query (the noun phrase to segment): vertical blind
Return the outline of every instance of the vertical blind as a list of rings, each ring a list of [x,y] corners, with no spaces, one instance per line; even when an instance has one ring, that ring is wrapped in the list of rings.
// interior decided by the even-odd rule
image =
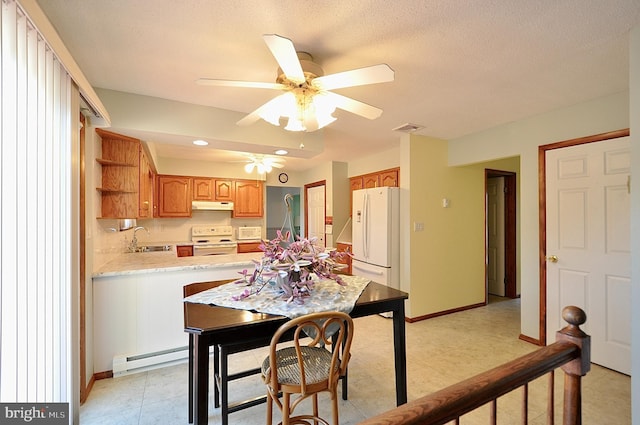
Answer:
[[[71,306],[71,127],[70,110],[72,81],[41,35],[14,0],[0,0],[2,4],[0,26],[1,47],[0,62],[0,219],[0,402],[66,402],[71,401]]]

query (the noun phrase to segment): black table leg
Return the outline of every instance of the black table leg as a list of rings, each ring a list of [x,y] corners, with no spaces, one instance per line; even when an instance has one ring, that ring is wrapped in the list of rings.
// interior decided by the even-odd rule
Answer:
[[[219,347],[220,353],[220,365],[219,372],[220,370],[220,375],[221,415],[221,425],[228,425],[228,417],[229,413],[228,402],[228,358],[229,354],[228,351],[228,347],[223,345]]]
[[[208,423],[208,398],[209,376],[209,343],[207,338],[196,334],[194,337],[194,361],[193,374],[194,386],[193,384],[195,401],[194,400],[195,425],[203,425]]]
[[[188,372],[189,376],[188,383],[189,388],[188,389],[188,423],[191,424],[193,423],[194,399],[194,376],[195,372],[194,365],[194,339],[193,334],[189,334],[188,353]]]
[[[405,320],[404,305],[404,301],[401,301],[399,309],[393,311],[393,323],[394,345],[396,390],[397,406],[407,403],[406,347]]]

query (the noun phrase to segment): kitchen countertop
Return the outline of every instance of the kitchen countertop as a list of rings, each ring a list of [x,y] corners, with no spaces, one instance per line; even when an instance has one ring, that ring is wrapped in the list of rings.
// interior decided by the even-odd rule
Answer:
[[[114,276],[168,271],[195,270],[225,267],[232,267],[245,266],[249,269],[253,269],[254,264],[252,260],[258,260],[263,257],[263,252],[257,253],[251,253],[205,256],[181,257],[177,257],[175,251],[162,251],[158,252],[124,253],[120,255],[113,260],[103,265],[100,269],[93,273],[93,278],[107,277]]]

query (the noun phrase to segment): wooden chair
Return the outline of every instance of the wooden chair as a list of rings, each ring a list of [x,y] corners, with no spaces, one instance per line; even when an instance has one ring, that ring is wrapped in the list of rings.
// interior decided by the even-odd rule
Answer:
[[[331,395],[334,425],[339,425],[337,388],[340,377],[346,374],[354,328],[353,321],[349,315],[341,312],[333,311],[310,314],[293,319],[279,327],[271,340],[269,356],[262,363],[262,376],[267,388],[267,425],[272,425],[273,403],[282,411],[282,425],[318,423],[329,425],[327,421],[318,416],[318,392],[327,392]],[[312,397],[313,414],[292,416],[294,410],[299,403],[308,397]],[[291,329],[293,333],[293,345],[282,348],[281,343]],[[278,398],[281,392],[283,401]],[[290,396],[298,394],[293,400]],[[326,347],[332,347],[330,352]],[[311,341],[307,341],[307,336]]]
[[[222,425],[228,425],[228,414],[236,410],[229,406],[228,395],[228,385],[230,381],[257,374],[261,372],[261,368],[257,368],[246,370],[232,374],[228,374],[228,356],[232,354],[254,349],[268,346],[270,342],[270,335],[263,338],[240,344],[217,344],[213,346],[214,368],[214,406],[221,409],[221,418]],[[183,287],[183,296],[186,297],[203,291],[215,287],[232,282],[236,279],[203,282],[188,284]],[[189,417],[189,423],[193,423],[193,378],[192,374],[193,366],[193,352],[194,346],[193,335],[189,334]]]

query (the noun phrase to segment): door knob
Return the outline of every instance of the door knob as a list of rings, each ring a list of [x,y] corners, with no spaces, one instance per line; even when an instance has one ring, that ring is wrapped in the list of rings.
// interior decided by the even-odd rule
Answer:
[[[555,255],[551,255],[546,257],[547,260],[553,263],[557,263],[558,261],[558,257]]]

